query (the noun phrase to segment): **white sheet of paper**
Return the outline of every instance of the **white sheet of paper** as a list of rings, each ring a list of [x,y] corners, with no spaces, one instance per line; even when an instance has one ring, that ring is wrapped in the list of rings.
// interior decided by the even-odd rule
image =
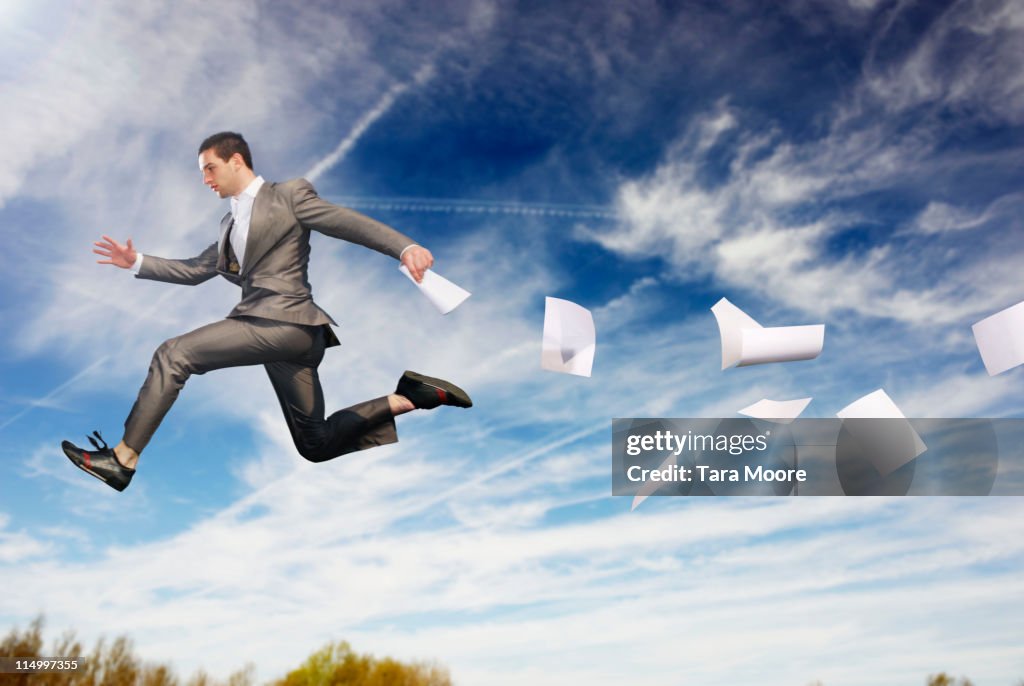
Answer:
[[[417,283],[404,264],[398,268],[427,298],[438,310],[443,315],[453,310],[472,294],[429,269],[425,273],[421,283]]]
[[[1003,310],[980,321],[972,326],[977,346],[988,374],[994,376],[1024,363],[1024,301]]]
[[[639,488],[633,499],[631,506],[631,511],[635,510],[640,504],[667,482],[651,480],[646,480]],[[678,457],[674,454],[670,454],[657,469],[660,471],[667,469],[675,465]]]
[[[905,415],[883,389],[879,389],[851,403],[836,414],[843,419],[906,419]],[[869,451],[867,457],[883,477],[889,474],[926,451],[927,447],[908,421],[905,428],[910,432],[914,447],[905,454],[899,455],[887,451]],[[871,442],[872,436],[855,436],[867,444]]]
[[[784,401],[764,399],[738,411],[737,413],[759,419],[773,421],[777,423],[788,424],[798,417],[812,400],[811,397]]]
[[[592,315],[590,311],[570,301],[546,296],[541,361],[542,368],[552,371],[590,377],[596,346],[596,334]]]
[[[824,325],[813,325],[766,328],[723,297],[711,309],[715,316],[720,330],[723,370],[733,366],[747,366],[757,364],[814,359],[822,352],[824,340]]]

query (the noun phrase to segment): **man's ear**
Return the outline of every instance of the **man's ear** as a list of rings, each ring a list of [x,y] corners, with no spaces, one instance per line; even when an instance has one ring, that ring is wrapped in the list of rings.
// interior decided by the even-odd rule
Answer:
[[[236,152],[231,156],[230,161],[236,172],[240,168],[246,166],[241,154]]]

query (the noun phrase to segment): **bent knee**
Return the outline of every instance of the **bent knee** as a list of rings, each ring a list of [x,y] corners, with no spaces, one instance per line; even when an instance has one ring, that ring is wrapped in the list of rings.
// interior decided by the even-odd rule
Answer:
[[[332,454],[328,447],[322,444],[314,444],[304,441],[296,441],[296,447],[300,455],[306,460],[314,463],[326,461],[336,456]]]
[[[182,352],[180,344],[180,339],[176,337],[164,341],[155,351],[153,357],[162,361],[171,361],[182,357]]]
[[[194,372],[186,348],[180,342],[180,338],[172,338],[163,342],[154,353],[152,361],[153,366],[170,371],[177,377],[186,378]]]
[[[309,462],[324,462],[359,449],[348,443],[340,444],[336,441],[300,436],[295,436],[295,442],[296,448],[301,456]]]

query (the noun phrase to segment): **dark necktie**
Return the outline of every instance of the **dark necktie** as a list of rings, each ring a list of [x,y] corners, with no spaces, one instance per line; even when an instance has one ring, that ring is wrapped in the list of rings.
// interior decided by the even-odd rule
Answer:
[[[224,237],[225,250],[225,254],[227,261],[227,270],[233,274],[238,274],[240,269],[237,257],[233,249],[231,241],[231,234],[234,224],[233,218]]]

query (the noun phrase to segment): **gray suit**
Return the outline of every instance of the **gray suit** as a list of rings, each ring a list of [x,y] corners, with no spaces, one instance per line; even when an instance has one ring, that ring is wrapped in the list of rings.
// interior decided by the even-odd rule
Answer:
[[[155,351],[148,375],[125,425],[124,443],[141,453],[190,375],[227,367],[260,364],[266,367],[300,455],[317,462],[350,452],[398,440],[386,396],[352,406],[325,419],[324,402],[317,371],[325,349],[338,343],[329,325],[336,322],[314,303],[308,278],[309,234],[311,230],[365,246],[396,258],[414,241],[391,228],[356,212],[321,200],[308,180],[300,179],[277,184],[264,182],[254,201],[245,251],[240,270],[227,238],[233,222],[230,212],[222,219],[220,239],[192,259],[175,260],[146,255],[137,277],[194,286],[219,274],[242,288],[242,299],[226,318],[165,342]]]

